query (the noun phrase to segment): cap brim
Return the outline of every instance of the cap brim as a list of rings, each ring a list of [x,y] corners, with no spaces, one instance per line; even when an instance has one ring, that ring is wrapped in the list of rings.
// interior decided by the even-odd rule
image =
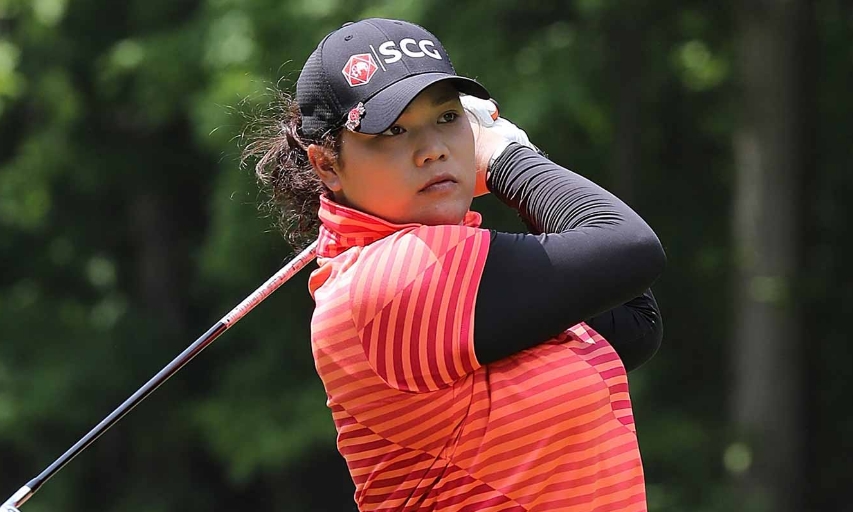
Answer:
[[[490,95],[486,89],[475,80],[445,73],[424,73],[405,78],[391,85],[379,92],[364,104],[365,110],[357,131],[366,134],[376,134],[381,133],[390,127],[419,93],[431,85],[444,81],[449,81],[461,92],[484,99],[489,99]]]

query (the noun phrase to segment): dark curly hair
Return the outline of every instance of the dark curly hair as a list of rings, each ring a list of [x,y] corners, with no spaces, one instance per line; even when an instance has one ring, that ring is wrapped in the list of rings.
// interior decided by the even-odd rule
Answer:
[[[318,212],[321,195],[329,191],[315,173],[308,158],[307,149],[310,144],[322,145],[333,160],[339,157],[341,145],[341,129],[322,134],[317,140],[302,136],[300,110],[293,95],[279,86],[269,88],[273,100],[264,109],[249,118],[249,125],[242,138],[241,169],[254,163],[254,171],[260,187],[269,197],[261,206],[274,220],[275,225],[294,248],[302,248],[315,239],[319,225]]]

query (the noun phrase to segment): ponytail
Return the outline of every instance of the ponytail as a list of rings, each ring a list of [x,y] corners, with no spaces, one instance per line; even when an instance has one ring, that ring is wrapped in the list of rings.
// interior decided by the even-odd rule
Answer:
[[[301,116],[298,105],[291,94],[274,87],[275,97],[265,112],[250,121],[250,134],[242,152],[241,167],[246,168],[250,162],[254,162],[254,171],[260,187],[269,197],[261,206],[274,220],[275,225],[295,248],[302,248],[316,238],[319,225],[318,213],[321,195],[329,192],[313,170],[307,154],[307,147],[311,144],[321,144],[333,158],[337,158],[340,151],[340,130],[326,134],[318,140],[311,140],[301,136]]]

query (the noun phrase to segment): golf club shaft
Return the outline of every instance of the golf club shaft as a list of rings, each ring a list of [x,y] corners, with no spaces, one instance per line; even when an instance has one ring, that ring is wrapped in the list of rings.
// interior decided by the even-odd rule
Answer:
[[[51,477],[117,422],[125,415],[191,360],[226,330],[238,321],[279,287],[314,259],[317,243],[313,242],[292,260],[226,315],[167,365],[144,385],[41,473],[20,489],[0,508],[0,512],[19,507],[29,499]]]

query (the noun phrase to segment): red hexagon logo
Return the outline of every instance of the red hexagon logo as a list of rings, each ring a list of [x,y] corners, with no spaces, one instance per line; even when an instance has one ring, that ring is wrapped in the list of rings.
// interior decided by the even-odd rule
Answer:
[[[344,67],[342,72],[350,86],[354,87],[367,84],[378,68],[371,54],[366,53],[351,56]]]

